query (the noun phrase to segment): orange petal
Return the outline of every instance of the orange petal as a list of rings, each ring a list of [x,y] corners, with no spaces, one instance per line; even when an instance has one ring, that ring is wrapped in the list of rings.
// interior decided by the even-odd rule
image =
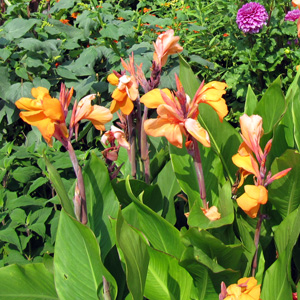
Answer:
[[[176,122],[184,122],[183,116],[179,115],[178,111],[172,107],[168,105],[164,104],[160,105],[159,106],[157,109],[157,114],[161,117],[165,119],[173,120]]]
[[[256,175],[257,170],[258,170],[258,165],[256,166],[255,167],[257,167],[257,169],[253,167],[252,162],[257,163],[253,160],[251,160],[250,155],[248,156],[242,156],[238,153],[239,154],[235,154],[232,158],[233,163],[238,167],[243,169],[252,174]]]
[[[129,98],[126,93],[126,96],[125,101],[119,102],[118,103],[120,109],[123,114],[128,115],[131,113],[134,107],[134,105],[130,98]]]
[[[39,99],[43,99],[45,97],[51,98],[50,93],[49,95],[49,90],[43,87],[38,87],[36,88],[32,88],[31,93],[32,94],[34,98]]]
[[[222,122],[224,117],[228,114],[228,108],[226,103],[224,99],[222,98],[221,98],[217,101],[205,101],[205,103],[209,104],[217,113],[221,122]]]
[[[55,130],[55,126],[51,119],[45,117],[45,116],[42,112],[37,114],[38,113],[26,112],[22,112],[21,111],[20,116],[23,120],[24,121],[33,126],[36,126],[39,130],[46,141],[48,143],[50,143]]]
[[[64,113],[60,102],[58,99],[54,98],[47,98],[47,97],[42,100],[42,105],[44,112],[45,115],[49,118],[53,120],[58,121],[64,123],[65,121]]]
[[[144,126],[145,131],[148,135],[156,137],[163,136],[165,136],[170,143],[175,146],[179,148],[182,148],[182,134],[181,129],[179,124],[171,124],[168,119],[159,118],[157,119],[149,119],[145,121]]]
[[[107,77],[107,81],[111,84],[115,86],[117,86],[119,82],[119,78],[113,73],[111,74]]]
[[[206,130],[202,127],[200,125],[196,120],[188,118],[185,122],[185,127],[188,132],[196,139],[202,144],[206,147],[210,147],[210,141],[209,136]]]
[[[119,102],[125,101],[128,96],[126,92],[126,90],[120,90],[117,88],[116,88],[113,93],[112,96],[113,99]]]
[[[93,107],[93,111],[85,118],[91,121],[97,130],[101,130],[101,131],[105,130],[105,128],[104,124],[105,124],[112,120],[113,116],[110,111],[110,110],[104,107],[98,105],[94,105]]]
[[[154,89],[152,90],[141,97],[140,102],[144,104],[146,107],[151,108],[156,108],[160,105],[165,103],[162,97],[159,89]],[[171,99],[172,96],[170,90],[168,89],[162,89],[163,92]]]
[[[41,111],[42,109],[42,104],[40,100],[31,99],[29,98],[25,98],[23,97],[16,101],[15,104],[17,107],[17,108],[26,110],[31,111]]]
[[[297,5],[299,9],[300,7],[300,0],[292,0],[292,4],[295,8]]]
[[[258,209],[259,211],[260,204],[258,204],[256,200],[250,197],[245,193],[243,195],[238,198],[237,199],[238,206],[248,215],[252,218],[255,218],[257,215]]]
[[[111,113],[114,113],[119,110],[120,107],[119,106],[118,102],[116,100],[112,100],[110,108]]]
[[[251,197],[256,200],[259,204],[266,204],[266,203],[268,200],[268,193],[267,189],[263,186],[259,185],[259,186],[250,185],[246,185],[244,188],[246,193]]]

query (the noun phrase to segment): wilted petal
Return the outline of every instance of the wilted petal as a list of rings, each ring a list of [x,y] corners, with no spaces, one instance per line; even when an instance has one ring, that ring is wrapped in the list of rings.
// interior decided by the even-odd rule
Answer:
[[[206,130],[202,127],[200,125],[196,120],[192,119],[187,119],[185,122],[185,127],[188,133],[189,133],[202,144],[206,147],[210,147],[210,139],[208,134]]]
[[[157,118],[159,119],[149,119],[145,121],[144,126],[145,131],[148,135],[156,137],[163,136],[165,136],[170,143],[179,148],[182,148],[182,134],[181,129],[179,124],[173,124],[169,123],[169,120],[161,118]]]
[[[215,206],[213,206],[208,209],[201,208],[204,214],[209,220],[213,221],[217,220],[221,218],[221,214],[219,213],[217,207]]]

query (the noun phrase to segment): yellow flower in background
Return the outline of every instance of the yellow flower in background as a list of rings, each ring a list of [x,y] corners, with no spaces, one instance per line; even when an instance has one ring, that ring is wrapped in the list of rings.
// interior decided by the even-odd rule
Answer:
[[[16,101],[15,105],[21,110],[25,110],[20,112],[20,116],[22,120],[29,124],[38,128],[47,143],[52,147],[52,137],[56,133],[63,136],[68,137],[68,133],[67,128],[65,122],[65,118],[63,109],[60,101],[57,99],[50,96],[48,89],[41,87],[31,89],[32,96],[36,99],[32,99],[23,97]]]

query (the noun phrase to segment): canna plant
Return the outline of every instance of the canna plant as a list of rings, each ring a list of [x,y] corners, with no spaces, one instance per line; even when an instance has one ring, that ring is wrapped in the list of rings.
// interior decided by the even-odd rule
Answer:
[[[22,98],[15,103],[21,109],[20,118],[38,128],[50,147],[53,136],[58,140],[69,154],[77,180],[67,192],[58,172],[46,161],[51,181],[60,200],[61,208],[53,253],[45,254],[43,261],[23,265],[13,264],[0,268],[1,298],[7,298],[14,293],[32,299],[198,299],[290,299],[297,290],[300,219],[299,208],[300,190],[296,183],[300,176],[299,139],[299,123],[295,117],[299,113],[300,77],[299,71],[285,97],[282,92],[280,77],[272,83],[259,102],[249,86],[245,107],[245,114],[241,118],[241,137],[233,126],[224,119],[228,112],[225,93],[226,83],[214,81],[206,84],[200,82],[184,59],[180,55],[180,72],[175,77],[177,91],[172,92],[161,85],[161,78],[168,56],[182,51],[178,38],[172,29],[159,36],[154,46],[153,60],[148,80],[141,66],[135,64],[133,52],[127,62],[120,60],[125,70],[108,76],[108,81],[117,88],[113,91],[110,109],[90,103],[96,95],[89,95],[73,103],[68,129],[66,124],[68,108],[72,99],[72,89],[68,91],[62,84],[59,100],[51,97],[48,90],[41,88],[31,90],[34,99]],[[105,148],[100,156],[96,151],[90,154],[81,170],[73,146],[80,133],[79,122],[84,119],[91,121],[97,130],[102,131],[118,110],[122,111],[110,129],[100,137]],[[245,194],[240,195],[239,187],[245,182]],[[254,176],[254,185],[248,183],[250,173]],[[236,174],[240,174],[240,182],[236,183]],[[274,111],[270,111],[270,103],[274,106]],[[257,225],[254,219],[258,216]]]

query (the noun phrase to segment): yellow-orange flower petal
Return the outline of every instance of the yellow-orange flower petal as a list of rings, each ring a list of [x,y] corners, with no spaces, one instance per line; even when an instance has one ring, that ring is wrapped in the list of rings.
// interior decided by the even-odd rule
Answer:
[[[134,105],[132,101],[131,101],[129,97],[126,97],[124,101],[120,102],[118,102],[118,105],[122,113],[126,115],[129,115],[132,111],[134,107]]]
[[[119,82],[119,78],[113,73],[112,73],[107,77],[107,81],[111,84],[115,86],[117,86]]]
[[[84,118],[90,120],[97,130],[104,131],[106,127],[103,125],[112,120],[113,117],[109,109],[106,108],[98,105],[92,105],[93,109],[91,113],[87,116]]]
[[[243,169],[252,174],[254,175],[258,174],[256,172],[257,169],[254,168],[249,154],[249,156],[242,156],[238,153],[232,157],[232,159],[233,163],[238,167]],[[258,166],[257,167],[258,169]]]
[[[160,118],[156,118],[158,119],[149,119],[145,121],[144,126],[145,131],[148,135],[156,137],[163,136],[165,136],[169,142],[173,145],[177,147],[182,148],[182,142],[183,142],[181,129],[179,124],[174,123],[173,125],[168,119]]]
[[[206,130],[202,127],[200,125],[196,120],[190,118],[185,120],[185,127],[188,132],[197,140],[206,147],[210,147],[210,139],[208,134]]]
[[[233,284],[229,286],[226,290],[227,297],[223,298],[223,297],[220,299],[229,300],[260,300],[260,286],[262,285],[257,285],[257,281],[254,277],[246,278],[247,277],[240,279],[237,284]]]
[[[144,104],[146,107],[151,108],[156,108],[160,105],[165,103],[161,95],[160,89],[153,89],[141,97],[140,102]],[[162,89],[162,90],[171,100],[172,95],[169,89]]]
[[[19,99],[15,104],[19,109],[26,110],[20,112],[20,116],[24,121],[33,126],[37,127],[46,141],[51,147],[52,144],[51,139],[55,132],[56,125],[63,135],[67,137],[68,135],[67,129],[65,123],[65,119],[63,109],[59,99],[51,98],[48,89],[41,87],[31,89],[32,94],[36,99],[25,98],[25,97]]]
[[[221,97],[226,93],[225,89],[228,85],[225,83],[216,81],[212,81],[205,85],[203,87],[195,96],[197,104],[202,103],[206,103],[210,105],[217,113],[221,122],[222,122],[224,117],[228,114],[228,109],[225,100]]]
[[[258,209],[259,211],[260,204],[264,204],[267,202],[268,198],[268,192],[264,186],[245,185],[244,190],[245,188],[245,193],[237,199],[237,202],[239,206],[244,212],[252,218],[255,218],[257,215]]]

